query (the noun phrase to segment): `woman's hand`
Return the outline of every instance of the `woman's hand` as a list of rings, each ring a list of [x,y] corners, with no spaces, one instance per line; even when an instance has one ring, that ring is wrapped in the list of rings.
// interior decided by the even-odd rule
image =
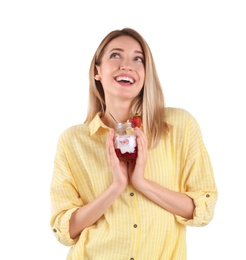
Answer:
[[[117,185],[122,191],[126,188],[127,185],[129,180],[128,175],[128,163],[124,161],[120,161],[117,156],[115,151],[114,142],[114,133],[115,133],[113,129],[110,129],[110,132],[107,141],[106,147],[108,155],[108,159],[112,174],[113,174],[113,183]]]
[[[129,167],[128,172],[131,184],[132,184],[137,190],[139,186],[143,184],[145,180],[144,175],[144,173],[147,161],[148,155],[148,143],[146,135],[138,128],[136,126],[135,131],[135,133],[137,137],[138,155],[138,156],[136,160],[137,161],[129,162]]]

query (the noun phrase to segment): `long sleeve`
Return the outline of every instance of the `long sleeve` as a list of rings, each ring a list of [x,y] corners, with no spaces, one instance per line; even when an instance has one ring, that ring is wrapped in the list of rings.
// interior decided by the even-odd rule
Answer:
[[[74,181],[69,163],[67,156],[67,149],[64,143],[64,135],[59,140],[57,147],[57,150],[54,163],[54,167],[53,176],[51,184],[51,191],[50,191],[52,207],[51,220],[50,224],[54,234],[58,240],[62,244],[70,246],[76,243],[76,239],[72,240],[69,235],[69,221],[73,212],[83,205],[82,201],[78,194],[76,189],[76,185]]]
[[[187,220],[179,216],[176,216],[177,221],[183,224],[193,226],[203,226],[208,224],[212,220],[217,199],[217,189],[214,180],[212,167],[207,153],[206,151],[203,151],[197,158],[191,161],[187,162],[185,170],[184,174],[188,176],[185,185],[185,193],[194,200],[195,208],[193,219]]]
[[[195,226],[203,226],[208,224],[212,220],[217,199],[218,195],[217,188],[215,183],[213,170],[209,156],[204,144],[199,126],[194,118],[190,114],[189,119],[189,125],[187,135],[187,151],[186,158],[183,169],[182,174],[182,192],[183,192],[193,199],[195,206],[195,210],[193,215],[193,219],[187,220],[179,216],[175,216],[178,222],[186,225]]]

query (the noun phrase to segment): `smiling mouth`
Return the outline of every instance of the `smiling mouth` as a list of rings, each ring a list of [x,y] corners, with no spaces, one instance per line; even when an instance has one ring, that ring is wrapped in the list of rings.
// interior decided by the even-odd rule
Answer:
[[[135,82],[133,78],[128,77],[124,76],[118,76],[117,78],[116,76],[116,81],[119,82],[125,83],[132,84]]]

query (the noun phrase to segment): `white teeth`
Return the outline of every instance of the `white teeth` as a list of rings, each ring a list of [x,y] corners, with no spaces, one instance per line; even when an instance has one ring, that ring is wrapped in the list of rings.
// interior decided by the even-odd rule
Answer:
[[[132,78],[126,77],[122,77],[120,76],[115,78],[117,79],[115,80],[120,81],[129,81],[130,83],[134,83],[134,80]]]

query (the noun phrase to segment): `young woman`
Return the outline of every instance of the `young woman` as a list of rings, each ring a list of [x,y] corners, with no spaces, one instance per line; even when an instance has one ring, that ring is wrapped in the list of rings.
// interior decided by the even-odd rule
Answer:
[[[168,108],[164,106],[164,98],[152,55],[147,43],[139,33],[132,29],[113,30],[104,38],[96,51],[90,66],[90,92],[88,114],[84,124],[74,126],[64,131],[59,140],[54,165],[54,171],[51,186],[51,195],[52,207],[51,226],[54,234],[60,242],[71,247],[66,259],[101,259],[140,259],[161,259],[186,259],[186,225],[201,226],[208,224],[212,219],[217,198],[217,191],[210,159],[204,144],[198,124],[192,115],[184,109]],[[133,160],[120,160],[115,152],[114,139],[116,122],[128,122],[137,113],[141,117],[142,125],[134,129],[137,145],[137,158]]]

